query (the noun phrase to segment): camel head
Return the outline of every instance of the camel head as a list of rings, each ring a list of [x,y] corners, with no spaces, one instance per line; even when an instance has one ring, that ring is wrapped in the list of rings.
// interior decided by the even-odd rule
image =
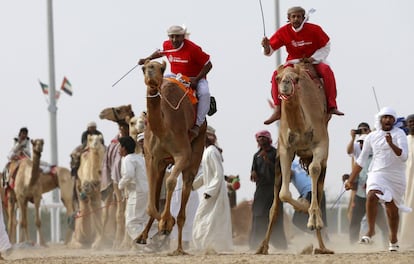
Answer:
[[[42,139],[33,139],[31,140],[32,148],[33,153],[40,154],[42,153],[44,144],[44,140]]]
[[[127,117],[126,120],[126,121],[129,125],[129,132],[130,136],[134,138],[136,140],[137,135],[143,132],[146,124],[146,113],[147,112],[143,111],[140,116],[136,116],[131,118]]]
[[[95,149],[99,148],[102,144],[102,135],[88,135],[87,140],[87,146],[91,149]]]
[[[159,88],[161,85],[163,81],[163,75],[166,68],[166,62],[160,63],[156,61],[146,61],[143,67],[142,68],[144,75],[145,82],[148,87],[155,88]]]
[[[280,73],[276,76],[276,80],[278,84],[279,93],[282,97],[288,97],[294,94],[296,85],[297,85],[299,80],[299,76],[297,72],[294,68],[290,67],[288,67],[278,72]]]
[[[118,122],[124,120],[125,120],[126,116],[133,117],[134,113],[130,104],[126,105],[122,105],[117,107],[109,107],[102,110],[99,115],[100,119],[104,119],[109,120],[114,122]]]

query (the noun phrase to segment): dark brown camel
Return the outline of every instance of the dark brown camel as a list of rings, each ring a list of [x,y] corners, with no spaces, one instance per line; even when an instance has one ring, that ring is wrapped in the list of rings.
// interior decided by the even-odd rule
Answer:
[[[147,210],[151,218],[148,225],[141,235],[137,238],[137,242],[145,243],[148,236],[149,229],[154,219],[158,220],[159,234],[165,235],[170,233],[175,223],[170,211],[171,199],[177,180],[178,175],[182,172],[183,180],[181,207],[177,217],[178,233],[178,243],[177,248],[172,254],[177,255],[185,255],[182,245],[182,230],[185,220],[185,209],[192,187],[192,183],[200,165],[205,143],[206,122],[201,126],[199,135],[190,142],[189,131],[195,123],[195,107],[187,97],[185,92],[176,83],[162,77],[166,67],[166,62],[147,61],[143,67],[143,71],[147,88],[147,125],[145,129],[144,149],[150,195]],[[159,198],[166,167],[173,162],[174,166],[170,174],[166,179],[166,203],[161,215],[158,211]]]

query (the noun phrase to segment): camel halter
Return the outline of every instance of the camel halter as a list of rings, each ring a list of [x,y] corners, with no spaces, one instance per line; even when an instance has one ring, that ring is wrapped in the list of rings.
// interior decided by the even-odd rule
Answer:
[[[297,86],[298,85],[294,83],[292,79],[290,79],[291,85],[292,83],[293,91],[290,95],[285,95],[283,94],[279,95],[279,98],[286,101],[290,99],[295,93]]]

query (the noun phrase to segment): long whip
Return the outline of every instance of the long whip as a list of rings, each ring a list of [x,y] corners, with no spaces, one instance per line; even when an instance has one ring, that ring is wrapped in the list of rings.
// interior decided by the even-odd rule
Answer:
[[[263,31],[264,36],[266,36],[265,23],[263,9],[261,0],[259,0],[260,7],[262,19]]]
[[[111,86],[113,87],[118,83],[124,78],[138,66],[140,65],[138,64],[137,64],[133,67],[126,73],[118,80]]]
[[[374,96],[376,103],[378,112],[379,110],[380,112],[380,108],[376,93],[375,88],[374,86],[372,87]]]

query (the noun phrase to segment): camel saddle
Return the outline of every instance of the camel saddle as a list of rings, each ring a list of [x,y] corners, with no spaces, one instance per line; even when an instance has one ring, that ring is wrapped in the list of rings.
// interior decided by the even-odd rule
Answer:
[[[176,78],[169,78],[171,77],[165,78],[165,79],[171,82],[173,82],[177,84],[186,94],[192,104],[193,105],[197,104],[198,100],[196,96],[195,92],[190,86],[190,81],[188,77],[181,74],[177,74]]]

